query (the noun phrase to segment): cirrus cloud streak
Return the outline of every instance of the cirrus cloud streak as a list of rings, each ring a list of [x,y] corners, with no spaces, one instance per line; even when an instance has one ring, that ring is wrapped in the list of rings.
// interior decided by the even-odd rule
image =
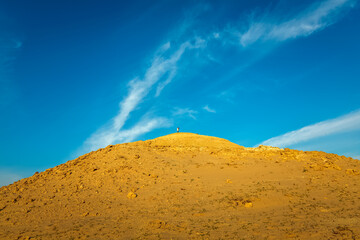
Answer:
[[[292,18],[287,20],[278,21],[266,18],[262,21],[253,21],[247,31],[238,35],[240,36],[240,44],[245,47],[259,41],[283,41],[300,37],[307,36],[332,24],[340,17],[343,10],[353,7],[355,1],[351,0],[329,0],[314,4],[305,10]]]
[[[360,130],[360,109],[355,111],[337,118],[324,121],[311,125],[302,128],[294,131],[289,132],[279,136],[271,138],[257,145],[268,145],[278,147],[285,147],[304,142],[317,138],[321,137],[335,134],[339,133],[343,133]]]

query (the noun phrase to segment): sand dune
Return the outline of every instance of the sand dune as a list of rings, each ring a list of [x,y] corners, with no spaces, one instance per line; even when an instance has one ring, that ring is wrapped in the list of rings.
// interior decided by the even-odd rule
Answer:
[[[223,139],[187,133],[176,133],[152,140],[114,145],[84,155],[76,159],[10,185],[0,188],[0,239],[360,239],[360,161],[324,152],[308,152],[262,146],[255,148],[246,148]]]

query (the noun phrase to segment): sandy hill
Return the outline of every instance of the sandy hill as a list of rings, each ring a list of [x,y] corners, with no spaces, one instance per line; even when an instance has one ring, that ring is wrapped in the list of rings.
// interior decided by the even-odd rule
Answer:
[[[84,155],[78,158],[0,189],[0,239],[292,239],[360,239],[360,161],[322,152],[308,152],[262,146],[255,148],[245,148],[223,139],[187,133],[177,133],[151,140],[114,145]]]

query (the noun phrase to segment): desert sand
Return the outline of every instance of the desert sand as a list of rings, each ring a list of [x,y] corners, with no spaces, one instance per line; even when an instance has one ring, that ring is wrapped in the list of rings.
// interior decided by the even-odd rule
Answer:
[[[223,139],[188,133],[177,133],[150,140],[114,145],[86,154],[76,159],[0,188],[0,239],[360,239],[360,164],[359,160],[322,152],[309,152],[263,146],[255,148],[246,148]]]

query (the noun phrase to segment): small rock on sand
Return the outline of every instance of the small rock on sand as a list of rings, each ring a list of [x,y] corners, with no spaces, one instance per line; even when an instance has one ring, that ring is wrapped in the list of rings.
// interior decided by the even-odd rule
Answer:
[[[129,192],[127,195],[127,198],[132,199],[136,198],[137,196],[137,194],[133,192]]]

